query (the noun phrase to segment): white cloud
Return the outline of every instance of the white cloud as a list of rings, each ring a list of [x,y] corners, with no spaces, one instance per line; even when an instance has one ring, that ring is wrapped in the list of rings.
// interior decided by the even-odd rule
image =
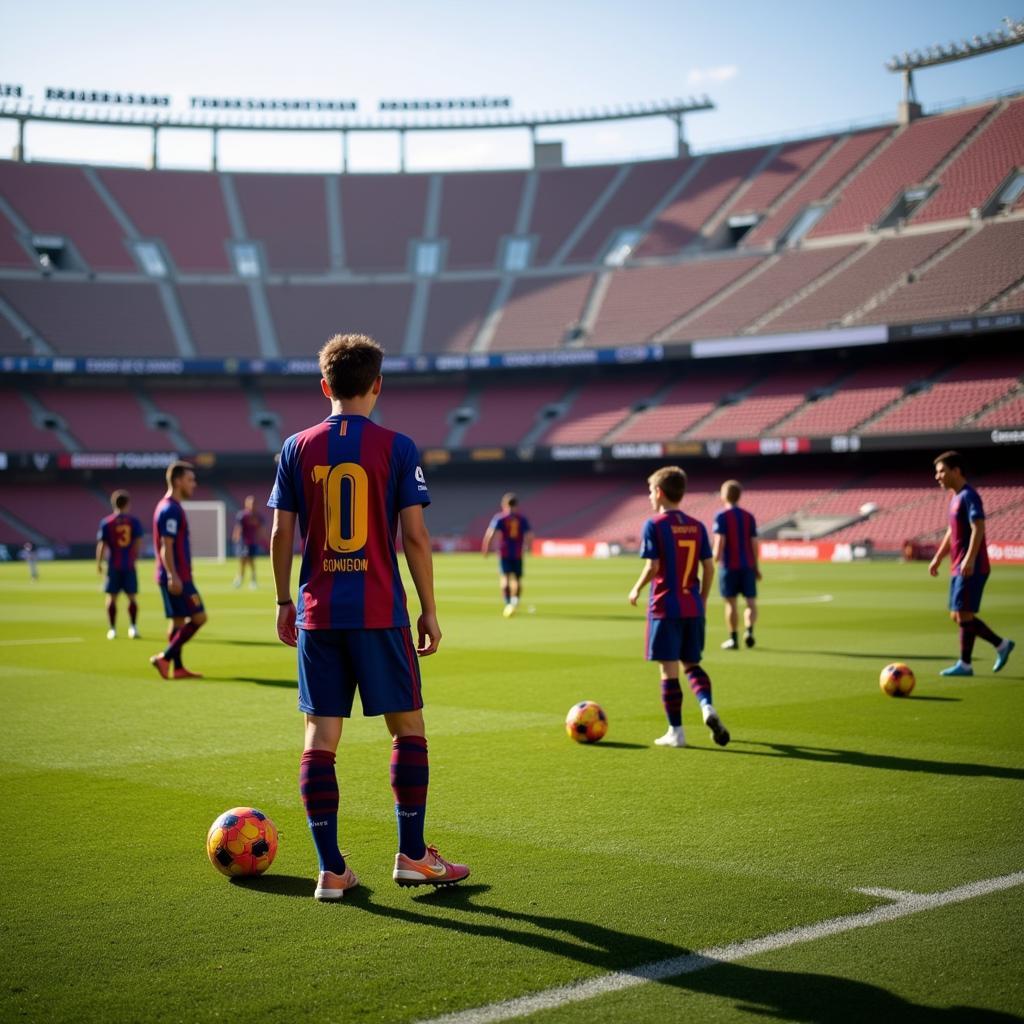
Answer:
[[[728,81],[738,76],[740,70],[734,65],[725,65],[706,69],[693,68],[689,71],[687,81],[690,86],[700,86],[710,82],[719,83]]]

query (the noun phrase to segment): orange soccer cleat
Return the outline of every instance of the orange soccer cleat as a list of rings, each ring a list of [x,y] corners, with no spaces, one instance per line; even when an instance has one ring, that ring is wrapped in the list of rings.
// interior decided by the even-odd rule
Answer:
[[[193,672],[183,667],[179,668],[175,668],[173,674],[173,679],[202,679],[203,675],[200,673]]]
[[[401,853],[396,854],[393,877],[397,885],[405,887],[425,885],[446,886],[460,882],[469,876],[470,871],[467,866],[448,862],[438,854],[437,848],[429,845],[423,858],[415,860]]]
[[[149,660],[150,664],[154,666],[164,680],[171,678],[172,667],[171,662],[166,659],[162,653],[154,654]]]
[[[346,871],[342,874],[326,871],[320,872],[314,898],[320,901],[336,901],[342,899],[346,891],[358,885],[358,878],[350,867],[346,866]]]

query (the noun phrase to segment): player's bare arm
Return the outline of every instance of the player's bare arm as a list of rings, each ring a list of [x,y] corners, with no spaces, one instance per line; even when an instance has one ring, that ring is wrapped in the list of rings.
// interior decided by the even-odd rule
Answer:
[[[183,588],[182,580],[178,575],[174,555],[174,541],[172,537],[166,536],[160,538],[160,548],[162,560],[167,574],[167,588],[169,593],[173,595],[181,595]]]
[[[717,561],[721,560],[724,543],[724,538],[722,534],[714,533],[712,541],[712,548],[713,558]]]
[[[296,609],[290,595],[291,573],[293,557],[296,516],[294,512],[275,509],[270,540],[270,548],[272,567],[275,581],[277,608],[277,619],[276,626],[278,638],[288,646],[296,647],[298,641],[296,625]]]
[[[633,587],[630,591],[628,597],[629,603],[634,606],[637,604],[641,591],[655,578],[660,568],[660,561],[647,559],[639,577]]]
[[[491,544],[494,534],[494,530],[492,527],[488,527],[484,536],[481,547],[481,553],[486,557],[490,552]]]
[[[98,575],[103,573],[103,556],[105,545],[104,541],[98,541],[96,548],[96,567]]]
[[[960,575],[966,577],[973,576],[976,559],[982,548],[985,536],[985,521],[980,519],[972,522],[970,538],[967,551],[960,565]]]
[[[715,563],[713,558],[708,558],[701,561],[702,568],[701,579],[701,601],[706,609],[708,599],[715,573]]]
[[[434,594],[432,552],[429,532],[426,526],[422,505],[413,505],[401,510],[400,517],[404,553],[421,607],[421,613],[417,621],[417,654],[422,657],[429,656],[437,651],[441,638],[441,633],[437,618]]]
[[[929,571],[932,576],[936,576],[943,560],[949,552],[951,543],[951,531],[948,527],[946,532],[938,548],[929,565]]]
[[[751,548],[753,556],[753,569],[756,580],[761,581],[762,577],[759,560],[759,553],[760,542],[758,538],[752,538],[751,543]]]

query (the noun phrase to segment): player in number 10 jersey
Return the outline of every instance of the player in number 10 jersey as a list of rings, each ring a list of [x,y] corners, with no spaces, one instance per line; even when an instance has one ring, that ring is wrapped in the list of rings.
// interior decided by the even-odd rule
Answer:
[[[383,715],[392,739],[391,773],[399,840],[392,878],[400,885],[449,885],[468,877],[469,868],[445,861],[423,838],[429,773],[418,657],[435,653],[441,636],[435,610],[431,546],[422,511],[431,500],[413,441],[376,424],[369,419],[381,390],[382,349],[364,335],[337,335],[320,351],[321,389],[333,412],[325,420],[285,440],[269,505],[275,511],[270,545],[278,602],[277,635],[285,643],[298,648],[299,708],[306,716],[305,748],[300,761],[300,789],[320,866],[315,898],[336,901],[359,882],[337,845],[339,794],[335,763],[344,718],[350,717],[357,689],[365,716]],[[400,521],[405,555],[421,606],[417,627],[418,647],[413,644],[394,542]],[[289,596],[295,521],[304,537],[297,607]]]

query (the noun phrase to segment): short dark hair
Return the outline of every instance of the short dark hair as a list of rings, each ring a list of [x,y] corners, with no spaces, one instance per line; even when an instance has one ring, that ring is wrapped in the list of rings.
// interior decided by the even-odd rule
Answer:
[[[173,488],[175,481],[190,471],[194,472],[195,468],[193,464],[186,461],[179,460],[171,463],[167,468],[165,476],[168,486]]]
[[[115,490],[111,495],[110,499],[112,507],[120,511],[124,509],[129,504],[130,500],[129,492],[122,490]]]
[[[507,492],[501,499],[501,505],[513,508],[518,505],[518,499],[515,493],[511,492]]]
[[[665,497],[672,503],[679,503],[685,494],[687,486],[687,476],[684,470],[677,466],[667,466],[659,469],[648,477],[648,483],[661,489]]]
[[[953,450],[949,450],[936,457],[933,461],[933,465],[937,466],[939,463],[943,463],[947,468],[958,470],[963,474],[965,473],[965,467],[962,455],[957,451]]]
[[[320,350],[318,355],[320,370],[333,396],[338,399],[351,398],[367,394],[380,374],[383,357],[383,349],[373,338],[362,334],[338,334],[329,339]]]

